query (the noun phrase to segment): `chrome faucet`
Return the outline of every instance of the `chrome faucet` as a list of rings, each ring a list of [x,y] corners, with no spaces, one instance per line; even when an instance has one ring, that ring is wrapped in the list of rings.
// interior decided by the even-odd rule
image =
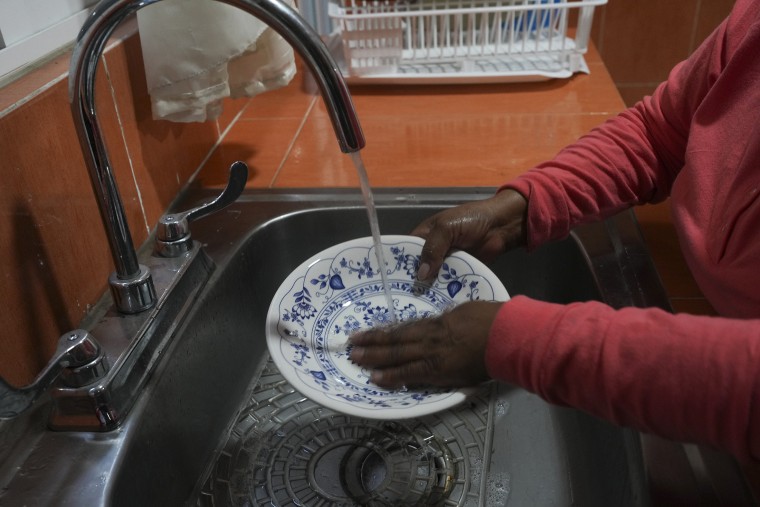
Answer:
[[[103,0],[96,7],[81,30],[74,51],[70,67],[69,98],[80,142],[83,149],[93,188],[97,199],[116,269],[108,280],[116,307],[123,313],[132,314],[144,311],[155,305],[157,297],[150,270],[138,262],[125,214],[96,114],[94,99],[94,81],[99,58],[110,35],[123,19],[138,10],[162,0]],[[316,31],[292,8],[277,0],[216,0],[236,7],[264,21],[290,43],[303,59],[313,74],[329,112],[341,150],[348,153],[357,151],[364,147],[365,141],[346,84],[338,67]]]
[[[185,212],[164,215],[157,226],[155,253],[139,263],[96,114],[94,96],[96,69],[107,39],[119,23],[132,13],[161,0],[103,0],[97,5],[80,32],[72,58],[69,81],[70,104],[116,268],[109,281],[116,311],[110,310],[110,304],[105,297],[89,316],[90,325],[62,336],[55,357],[31,385],[16,389],[0,379],[0,419],[14,418],[29,407],[49,386],[53,406],[49,424],[54,429],[107,431],[119,426],[139,396],[147,381],[214,269],[213,262],[191,238],[188,222],[217,211],[235,201],[245,188],[248,170],[243,162],[232,163],[227,187],[216,199]],[[217,0],[239,8],[259,18],[281,34],[299,53],[314,75],[330,114],[341,150],[347,153],[360,150],[364,145],[364,138],[344,80],[330,53],[317,34],[293,9],[277,0]]]

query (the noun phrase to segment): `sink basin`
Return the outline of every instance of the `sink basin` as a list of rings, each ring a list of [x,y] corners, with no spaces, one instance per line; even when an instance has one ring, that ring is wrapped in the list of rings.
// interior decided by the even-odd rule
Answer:
[[[0,468],[0,503],[40,505],[219,505],[230,499],[230,492],[216,489],[232,460],[229,451],[236,427],[253,416],[267,424],[266,405],[278,396],[301,398],[290,387],[271,378],[277,373],[268,359],[263,327],[270,300],[284,278],[305,259],[337,243],[369,235],[367,215],[358,192],[349,189],[316,191],[294,190],[248,191],[228,209],[193,224],[193,236],[218,266],[171,344],[142,396],[120,428],[106,433],[38,431],[13,453],[15,458]],[[531,394],[509,385],[489,382],[477,399],[451,417],[472,418],[483,437],[478,451],[447,457],[454,475],[471,469],[478,460],[478,478],[471,478],[474,493],[464,493],[461,499],[440,505],[547,505],[622,506],[647,505],[648,499],[639,435],[574,410],[550,405]],[[508,253],[490,266],[513,296],[519,294],[559,303],[596,299],[614,305],[666,305],[664,295],[631,213],[624,213],[603,223],[578,227],[568,239],[550,244],[530,254],[520,250]],[[375,191],[382,234],[407,234],[420,220],[445,207],[490,195],[494,189],[385,189]],[[198,190],[186,195],[178,207],[185,208],[212,195]],[[435,432],[440,418],[408,423],[411,432],[422,422],[427,431]],[[348,457],[367,465],[372,459],[364,455]],[[45,415],[45,403],[39,403],[34,413]],[[289,428],[298,430],[298,418],[289,420]],[[340,415],[320,412],[326,420]],[[438,435],[450,448],[453,441]],[[268,389],[280,390],[270,396]]]

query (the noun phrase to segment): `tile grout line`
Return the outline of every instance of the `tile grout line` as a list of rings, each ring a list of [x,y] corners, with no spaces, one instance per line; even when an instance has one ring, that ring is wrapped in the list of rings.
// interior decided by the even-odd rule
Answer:
[[[688,53],[689,55],[696,49],[695,47],[698,27],[699,25],[699,19],[701,11],[702,5],[702,0],[696,0],[696,6],[695,13],[690,36]]]
[[[600,9],[601,13],[599,23],[599,35],[598,39],[597,50],[601,56],[603,49],[603,42],[605,38],[606,19],[607,9]]]
[[[70,69],[67,70],[34,90],[22,98],[0,111],[0,118],[1,118],[21,107],[57,84],[61,81],[67,79],[70,73]],[[103,54],[104,55],[115,47],[123,42],[125,38],[131,34],[126,35],[119,38],[120,39],[110,41],[104,49]],[[69,57],[69,65],[71,62],[71,57]]]
[[[273,175],[267,188],[273,188],[276,180],[284,166],[295,144],[297,139],[302,131],[317,101],[317,97],[313,96],[311,102],[311,103],[307,109],[291,141],[286,149],[283,157],[277,169]]]
[[[250,99],[246,104],[235,116],[230,122],[223,132],[219,133],[216,141],[191,176],[190,176],[185,184],[185,188],[196,179],[198,175],[205,165],[222,142],[231,129],[236,125],[240,118],[250,105]],[[218,118],[216,121],[217,131],[220,132]]]
[[[109,71],[106,56],[102,55],[102,62],[107,80],[117,119],[122,140],[129,164],[133,182],[136,190],[138,201],[146,230],[148,236],[150,236],[151,231],[140,188],[137,179],[132,157],[126,137],[124,126],[116,97],[115,91]]]
[[[61,73],[62,74],[36,89],[14,103],[0,111],[0,119],[26,104],[38,96],[68,77],[68,72]]]
[[[624,81],[619,83],[618,86],[629,87],[636,87],[645,86],[658,85],[662,83],[661,79],[654,81]]]

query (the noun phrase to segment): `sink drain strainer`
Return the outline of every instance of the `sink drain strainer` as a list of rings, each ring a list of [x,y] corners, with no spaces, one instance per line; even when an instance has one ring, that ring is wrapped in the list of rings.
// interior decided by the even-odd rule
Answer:
[[[355,418],[326,409],[303,397],[288,384],[270,362],[253,394],[249,404],[242,412],[204,485],[197,504],[220,506],[421,506],[426,505],[477,506],[482,496],[488,456],[486,441],[490,441],[489,406],[490,386],[464,404],[444,412],[413,420],[380,421]]]
[[[304,505],[322,505],[326,502],[341,505],[436,505],[449,491],[454,475],[454,465],[445,447],[432,436],[421,438],[399,423],[386,424],[356,420],[340,415],[327,415],[305,426],[287,422],[255,444],[256,456],[233,475],[232,482],[236,489],[246,497],[252,494],[256,501],[286,506],[291,499],[297,499]]]
[[[432,435],[422,438],[409,432],[398,424],[392,423],[372,431],[368,437],[348,446],[348,451],[341,461],[340,476],[346,491],[353,500],[362,505],[397,505],[402,504],[415,505],[436,505],[449,495],[455,474],[455,469],[447,447]]]

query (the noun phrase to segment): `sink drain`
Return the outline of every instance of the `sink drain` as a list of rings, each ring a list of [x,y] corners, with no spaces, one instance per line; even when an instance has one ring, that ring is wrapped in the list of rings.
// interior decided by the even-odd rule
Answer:
[[[329,415],[303,427],[293,422],[282,425],[273,433],[264,436],[253,459],[254,469],[250,474],[250,465],[241,469],[245,476],[232,476],[232,483],[239,487],[243,496],[253,495],[257,501],[273,501],[275,505],[288,505],[294,498],[303,505],[321,505],[325,502],[340,505],[437,505],[449,491],[454,474],[454,466],[445,445],[432,436],[420,437],[399,423],[378,423],[351,419],[341,415]]]
[[[417,419],[397,421],[380,421],[355,418],[324,408],[305,398],[292,388],[270,363],[252,396],[250,404],[241,413],[200,494],[198,505],[229,506],[435,506],[479,506],[488,459],[485,444],[489,431],[488,418],[490,390],[487,386],[467,403],[446,411]]]
[[[455,471],[451,457],[445,445],[433,436],[423,438],[408,432],[397,424],[390,424],[372,433],[370,438],[353,445],[343,459],[340,476],[351,499],[362,505],[438,505],[450,492]]]

